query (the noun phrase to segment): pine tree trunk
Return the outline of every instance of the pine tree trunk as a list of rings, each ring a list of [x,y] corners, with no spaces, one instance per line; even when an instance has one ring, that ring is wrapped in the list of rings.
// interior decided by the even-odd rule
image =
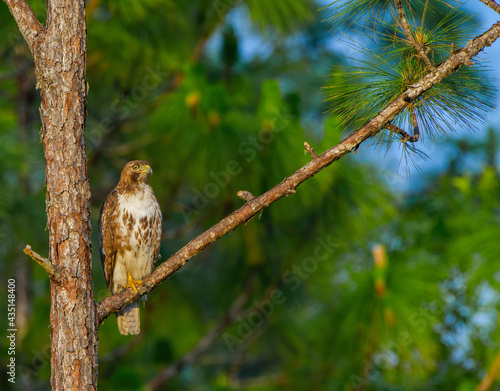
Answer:
[[[86,75],[86,28],[84,0],[47,0],[47,24],[44,28],[37,19],[26,0],[4,0],[15,19],[32,53],[36,70],[37,88],[41,90],[42,100],[40,110],[46,166],[46,203],[49,237],[49,259],[52,264],[50,285],[51,295],[51,382],[53,390],[97,390],[97,363],[98,323],[93,291],[91,260],[91,235],[90,188],[86,165],[86,150],[84,134],[87,90]]]
[[[44,37],[32,48],[37,74],[38,86],[41,90],[42,101],[40,111],[42,122],[42,135],[46,165],[46,203],[50,246],[49,257],[52,263],[63,270],[61,281],[51,280],[51,382],[53,390],[97,390],[97,336],[96,305],[94,300],[91,263],[91,235],[90,188],[86,166],[86,150],[84,134],[87,89],[86,84],[86,33],[84,0],[47,0],[48,19]]]

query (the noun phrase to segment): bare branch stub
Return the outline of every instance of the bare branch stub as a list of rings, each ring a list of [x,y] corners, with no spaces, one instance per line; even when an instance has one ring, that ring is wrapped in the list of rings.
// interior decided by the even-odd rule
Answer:
[[[440,82],[450,74],[465,65],[485,47],[491,45],[500,35],[500,21],[491,26],[487,31],[472,40],[461,50],[453,54],[437,68],[435,72],[430,72],[389,103],[373,118],[361,128],[302,167],[279,184],[260,196],[249,201],[240,208],[191,241],[159,266],[144,282],[148,287],[138,286],[139,295],[143,295],[153,289],[183,266],[186,262],[212,243],[241,225],[245,223],[262,210],[283,197],[292,193],[303,182],[345,155],[352,151],[363,142],[375,135],[389,124],[418,97]],[[130,288],[120,293],[107,298],[98,304],[98,318],[99,324],[111,314],[138,298]]]
[[[314,150],[310,145],[308,142],[304,142],[304,146],[305,150],[309,153],[312,158],[315,159],[317,158],[317,156]]]
[[[50,277],[59,282],[61,278],[61,273],[58,267],[52,264],[48,259],[33,251],[30,245],[27,245],[23,251],[41,266],[45,269],[49,276]]]
[[[237,192],[237,196],[242,199],[248,202],[256,198],[248,191],[245,190],[241,190]]]
[[[45,31],[44,27],[40,23],[26,0],[4,0],[15,20],[21,33],[27,42],[32,53],[36,38]]]

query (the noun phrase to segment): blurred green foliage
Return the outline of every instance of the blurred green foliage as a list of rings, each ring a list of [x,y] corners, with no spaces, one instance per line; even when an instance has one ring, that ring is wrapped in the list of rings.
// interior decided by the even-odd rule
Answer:
[[[99,388],[139,391],[155,380],[161,371],[175,363],[219,326],[208,346],[156,389],[189,390],[383,390],[474,389],[498,354],[498,281],[499,189],[496,134],[493,130],[475,142],[465,139],[452,142],[448,169],[428,177],[425,187],[404,196],[387,184],[383,171],[350,155],[301,185],[293,196],[283,199],[200,254],[148,296],[142,315],[141,336],[121,337],[111,316],[99,330]],[[153,0],[116,2],[93,0],[87,2],[89,95],[86,133],[94,226],[103,200],[117,182],[122,166],[131,159],[148,159],[155,170],[150,180],[164,212],[163,260],[244,202],[235,195],[241,189],[258,196],[310,161],[302,146],[306,139],[319,153],[341,140],[345,118],[336,112],[324,120],[319,86],[325,85],[329,66],[336,66],[330,78],[336,86],[361,93],[351,120],[364,119],[401,88],[401,80],[388,83],[394,90],[381,101],[374,98],[378,84],[372,80],[377,71],[397,74],[402,70],[382,64],[362,80],[350,74],[342,57],[329,42],[331,25],[319,21],[326,16],[313,1],[256,1],[226,0],[181,2]],[[44,194],[44,158],[39,138],[38,99],[30,55],[6,7],[2,6],[0,30],[0,186],[0,275],[3,288],[9,279],[16,278],[18,329],[16,386],[12,387],[3,371],[0,379],[3,389],[41,390],[49,388],[50,366],[49,284],[44,271],[21,253],[26,243],[46,256],[47,240]],[[94,290],[97,301],[108,297],[97,249],[97,231],[94,227]],[[475,100],[479,80],[464,72],[469,84],[454,79],[445,85],[448,94],[471,92]],[[346,8],[343,23],[358,23],[366,17],[358,8]],[[428,15],[429,29],[446,41],[439,17]],[[445,15],[450,34],[471,21]],[[270,53],[253,56],[243,55],[250,44],[264,45]],[[365,1],[356,3],[380,7],[375,12],[383,13],[388,2]],[[29,1],[43,22],[42,1]],[[7,365],[8,355],[2,341],[1,366]],[[6,298],[1,290],[0,313],[6,314]],[[253,26],[246,37],[241,23]],[[372,92],[361,95],[371,80]],[[402,56],[402,47],[391,53]],[[436,92],[435,99],[448,106]],[[465,163],[472,160],[477,170]]]

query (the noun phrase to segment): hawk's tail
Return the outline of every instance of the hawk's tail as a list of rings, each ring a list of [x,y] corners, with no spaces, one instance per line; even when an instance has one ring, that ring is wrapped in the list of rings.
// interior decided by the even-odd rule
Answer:
[[[132,334],[140,334],[140,316],[139,303],[140,302],[136,301],[124,307],[120,312],[116,314],[117,319],[117,323],[119,332],[123,335]]]

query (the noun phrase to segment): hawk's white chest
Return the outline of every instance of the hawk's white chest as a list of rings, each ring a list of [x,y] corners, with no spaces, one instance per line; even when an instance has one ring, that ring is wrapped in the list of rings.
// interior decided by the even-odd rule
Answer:
[[[120,194],[117,201],[117,227],[119,231],[115,238],[119,241],[118,246],[121,250],[116,255],[116,259],[113,279],[115,290],[120,285],[125,285],[127,282],[127,271],[131,274],[134,279],[139,280],[149,275],[152,271],[154,259],[159,247],[159,242],[161,235],[161,212],[157,201],[150,186],[146,185],[141,190],[131,193]]]

